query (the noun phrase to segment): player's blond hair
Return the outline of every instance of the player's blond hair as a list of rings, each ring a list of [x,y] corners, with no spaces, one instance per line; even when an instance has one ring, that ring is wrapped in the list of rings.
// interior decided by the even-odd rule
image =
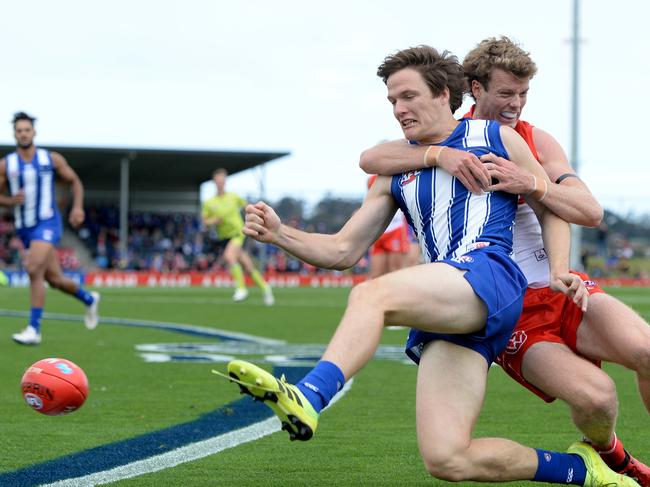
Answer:
[[[490,76],[493,68],[500,68],[521,79],[530,79],[536,74],[537,68],[529,53],[525,51],[517,44],[504,35],[499,38],[492,37],[483,40],[467,54],[463,62],[463,68],[465,75],[467,90],[473,97],[471,87],[473,79],[477,81],[488,91]]]

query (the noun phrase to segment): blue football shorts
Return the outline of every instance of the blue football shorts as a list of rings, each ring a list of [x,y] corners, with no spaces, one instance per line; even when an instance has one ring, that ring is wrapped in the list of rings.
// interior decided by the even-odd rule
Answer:
[[[444,340],[473,350],[482,355],[490,365],[504,349],[521,314],[527,283],[526,278],[513,260],[503,251],[484,248],[475,250],[457,258],[438,261],[466,271],[464,275],[476,294],[487,306],[487,320],[485,326],[479,331],[469,334],[451,334],[426,332],[412,328],[407,338],[406,353],[417,365],[425,345],[434,340]]]
[[[29,248],[32,241],[44,241],[52,244],[56,246],[60,241],[62,233],[62,224],[61,219],[56,217],[45,221],[43,221],[33,227],[18,229],[17,234],[22,241],[25,248]]]

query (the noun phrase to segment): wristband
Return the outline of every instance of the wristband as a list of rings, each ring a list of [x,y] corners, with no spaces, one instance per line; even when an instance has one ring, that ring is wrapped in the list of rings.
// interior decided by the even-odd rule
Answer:
[[[428,155],[433,146],[434,145],[429,145],[426,150],[423,157],[424,168],[429,167],[428,160]]]
[[[537,183],[536,176],[534,175],[532,175],[533,181],[533,188],[530,192],[526,193],[526,196],[529,196],[533,194],[537,189]]]
[[[443,150],[447,146],[438,146],[430,145],[425,152],[423,157],[424,167],[433,167],[437,162],[439,157]],[[435,147],[439,150],[438,151],[432,161],[431,165],[428,164],[429,156],[428,158],[429,152],[433,147]]]
[[[544,191],[542,195],[539,199],[537,199],[538,202],[542,202],[545,198],[547,194],[548,190],[548,185],[546,179],[544,179],[544,187],[545,185]]]

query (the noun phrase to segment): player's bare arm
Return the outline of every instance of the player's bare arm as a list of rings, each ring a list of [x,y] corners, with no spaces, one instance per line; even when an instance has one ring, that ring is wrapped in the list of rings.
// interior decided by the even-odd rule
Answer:
[[[73,199],[72,207],[68,218],[69,222],[73,228],[79,227],[83,222],[85,218],[85,213],[83,207],[84,190],[82,182],[74,170],[72,169],[63,156],[53,151],[51,155],[53,165],[59,178],[70,185],[72,193]]]
[[[549,205],[555,203],[555,207],[550,207],[554,212],[571,223],[592,227],[598,226],[602,220],[604,213],[603,209],[584,182],[575,174],[561,145],[548,133],[535,127],[533,133],[535,144],[543,167],[550,179],[554,183],[553,192],[546,198],[550,198]]]
[[[573,297],[575,303],[586,312],[588,293],[579,277],[569,272],[570,236],[570,225],[545,206],[540,200],[545,200],[545,195],[533,192],[525,196],[526,201],[535,212],[540,222],[544,246],[548,255],[551,278],[549,285],[552,289]],[[548,177],[534,157],[523,139],[512,128],[501,126],[501,132],[502,140],[507,151],[518,167],[534,175],[540,181],[549,182]]]
[[[12,206],[19,205],[24,203],[24,193],[22,190],[17,194],[12,196],[7,194],[6,160],[4,157],[0,161],[0,205],[5,206]]]
[[[273,209],[262,201],[246,207],[244,234],[262,242],[275,244],[296,257],[317,267],[332,269],[346,269],[354,265],[364,254],[368,248],[383,232],[393,217],[397,207],[390,193],[390,178],[379,176],[368,193],[361,207],[348,221],[338,233],[330,235],[305,232],[283,224]]]
[[[500,190],[515,194],[525,195],[530,193],[545,194],[543,203],[559,216],[568,222],[585,226],[597,226],[601,221],[603,214],[602,208],[582,181],[576,177],[574,172],[570,166],[563,150],[557,141],[547,133],[535,128],[535,143],[543,169],[549,177],[548,181],[544,183],[527,171],[523,170],[512,161],[490,154],[480,157],[491,176],[499,182],[488,189],[495,191]],[[558,178],[562,179],[557,183]]]
[[[203,224],[207,226],[212,225],[216,225],[220,223],[221,219],[215,216],[216,217],[206,217],[202,218],[202,220]]]
[[[490,184],[489,174],[479,159],[472,153],[444,146],[422,146],[409,144],[405,139],[382,143],[364,151],[360,158],[360,168],[370,174],[392,175],[433,166],[439,167],[458,179],[470,191],[477,194],[482,193],[482,189]]]

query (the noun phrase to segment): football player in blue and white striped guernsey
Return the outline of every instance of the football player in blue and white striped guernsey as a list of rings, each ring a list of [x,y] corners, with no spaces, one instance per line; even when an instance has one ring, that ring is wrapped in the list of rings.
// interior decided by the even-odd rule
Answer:
[[[584,485],[637,485],[633,480],[610,471],[589,445],[576,446],[568,453],[543,451],[542,460],[550,465],[538,475],[538,451],[502,438],[472,438],[472,431],[483,404],[489,365],[506,345],[521,311],[526,280],[510,256],[512,249],[512,228],[518,198],[500,192],[472,194],[462,183],[439,168],[431,167],[394,177],[377,177],[362,206],[336,235],[311,234],[282,224],[274,210],[263,202],[247,206],[244,233],[262,242],[272,243],[317,267],[343,269],[353,266],[387,226],[399,206],[414,227],[428,263],[392,272],[358,285],[351,292],[347,309],[320,363],[294,386],[241,359],[228,364],[228,376],[239,382],[240,389],[268,404],[280,418],[291,439],[309,440],[316,430],[319,414],[348,379],[357,373],[375,354],[385,325],[410,325],[415,329],[409,338],[408,354],[419,363],[417,390],[417,429],[420,451],[431,475],[450,481],[490,481],[537,480],[556,483]],[[442,144],[482,154],[489,152],[508,157],[547,184],[549,180],[522,139],[511,128],[475,120],[456,121],[452,114],[461,104],[464,86],[463,71],[456,57],[424,45],[388,56],[377,72],[386,84],[393,112],[407,139],[423,145]],[[553,288],[575,298],[579,306],[586,306],[586,290],[579,277],[568,273],[569,225],[540,204],[545,194],[533,192],[526,198],[539,216],[549,254]],[[387,391],[377,390],[378,401]]]
[[[14,207],[15,228],[27,251],[24,264],[30,278],[31,306],[28,326],[22,331],[11,336],[16,343],[27,345],[35,345],[41,342],[41,318],[45,301],[45,283],[75,297],[86,305],[85,322],[87,328],[92,329],[97,326],[100,295],[96,292],[88,292],[63,274],[55,248],[62,236],[62,221],[57,206],[54,184],[56,177],[71,186],[73,199],[69,217],[69,225],[76,228],[84,222],[83,197],[83,186],[78,176],[60,154],[35,147],[34,142],[35,133],[34,126],[35,118],[23,112],[17,112],[13,118],[14,133],[17,144],[16,151],[0,159],[0,191],[8,185],[9,195],[0,195],[0,204]]]

